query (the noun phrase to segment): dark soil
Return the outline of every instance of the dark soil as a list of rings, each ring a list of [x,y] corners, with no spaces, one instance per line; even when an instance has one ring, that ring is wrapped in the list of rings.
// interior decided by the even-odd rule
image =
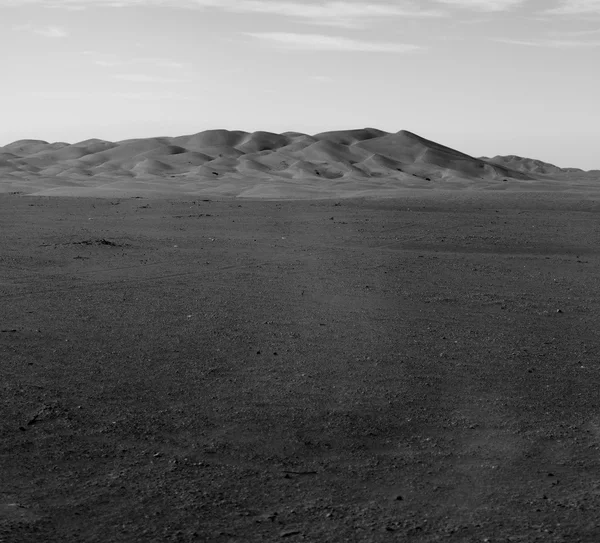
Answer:
[[[479,197],[413,196],[405,200],[296,202],[66,199],[0,194],[0,542],[241,541],[600,542],[600,207],[596,201],[568,197],[494,193]]]

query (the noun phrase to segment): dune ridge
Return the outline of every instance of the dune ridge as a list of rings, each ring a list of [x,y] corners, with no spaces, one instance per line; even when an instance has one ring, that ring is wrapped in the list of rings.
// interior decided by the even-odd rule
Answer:
[[[52,196],[112,196],[139,194],[203,194],[255,198],[295,198],[372,196],[393,195],[406,189],[553,190],[596,190],[600,183],[600,170],[586,172],[576,168],[562,168],[536,160],[516,156],[474,157],[404,130],[392,134],[371,128],[333,131],[310,135],[297,132],[282,133],[209,130],[190,135],[133,139],[116,142],[92,139],[72,144],[61,142],[50,143],[42,140],[19,140],[0,148],[0,191]]]

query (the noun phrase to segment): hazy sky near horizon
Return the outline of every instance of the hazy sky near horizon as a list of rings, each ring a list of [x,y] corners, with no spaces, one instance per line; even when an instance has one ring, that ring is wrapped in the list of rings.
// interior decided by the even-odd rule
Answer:
[[[24,138],[74,142],[94,137],[116,141],[127,138],[189,134],[212,128],[308,132],[371,126],[392,132],[405,129],[476,156],[514,154],[536,158],[559,165],[600,170],[600,0],[352,0],[330,1],[298,0],[0,0],[0,146]]]

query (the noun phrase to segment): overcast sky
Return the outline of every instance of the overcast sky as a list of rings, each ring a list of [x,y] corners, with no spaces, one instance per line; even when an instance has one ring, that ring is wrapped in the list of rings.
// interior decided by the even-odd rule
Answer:
[[[0,0],[0,146],[21,138],[74,142],[93,137],[115,140],[136,137],[189,134],[212,128],[307,132],[371,126],[389,131],[408,130],[473,155],[519,154],[564,166],[600,169],[600,0],[345,0],[341,1],[283,0]]]

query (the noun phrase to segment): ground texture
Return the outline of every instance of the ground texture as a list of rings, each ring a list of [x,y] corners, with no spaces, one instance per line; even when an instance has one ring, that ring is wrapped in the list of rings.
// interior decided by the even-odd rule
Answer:
[[[183,199],[70,199],[0,194],[0,542],[238,541],[593,542],[600,541],[600,337],[600,202],[582,195],[488,193],[484,195],[416,193],[394,200],[259,201]]]

